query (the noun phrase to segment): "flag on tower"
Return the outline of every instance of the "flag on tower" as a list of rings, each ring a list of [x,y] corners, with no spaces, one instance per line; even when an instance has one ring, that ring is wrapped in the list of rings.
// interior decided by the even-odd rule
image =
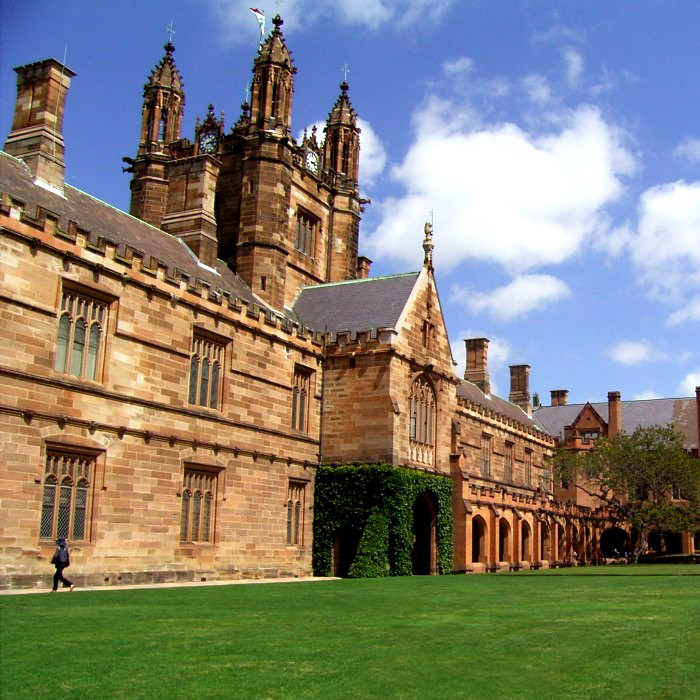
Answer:
[[[256,8],[251,7],[250,10],[255,16],[260,28],[261,40],[261,44],[264,36],[265,18],[264,12],[263,12]]]

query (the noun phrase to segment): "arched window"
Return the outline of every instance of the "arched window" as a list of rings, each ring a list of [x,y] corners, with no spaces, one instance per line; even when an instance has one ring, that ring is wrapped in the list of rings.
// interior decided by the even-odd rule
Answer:
[[[218,476],[217,472],[186,468],[184,476],[184,487],[182,493],[180,535],[180,542],[213,543],[215,508]]]
[[[411,460],[418,463],[432,465],[434,461],[434,449],[436,414],[436,405],[435,396],[431,384],[425,376],[420,376],[413,382],[409,399],[409,439]]]
[[[224,357],[224,345],[198,335],[194,335],[192,351],[190,362],[190,369],[188,395],[188,403],[216,409],[220,406],[220,386],[221,370]]]
[[[288,494],[286,504],[286,544],[299,546],[303,544],[303,521],[305,490],[305,482],[290,481],[288,487]]]
[[[108,304],[69,290],[64,290],[59,321],[54,362],[54,370],[63,373],[68,373],[78,378],[98,380],[104,347],[103,332]]]
[[[90,486],[94,469],[94,456],[64,454],[56,452],[48,452],[44,474],[40,531],[40,538],[45,539],[54,539],[61,536],[74,541],[82,541],[88,538],[88,518],[90,503]]]

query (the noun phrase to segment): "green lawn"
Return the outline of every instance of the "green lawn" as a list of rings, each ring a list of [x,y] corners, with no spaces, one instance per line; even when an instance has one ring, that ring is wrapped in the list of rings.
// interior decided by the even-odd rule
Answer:
[[[1,698],[37,699],[59,697],[78,699],[235,698],[258,699],[396,699],[425,700],[455,698],[537,700],[570,698],[650,700],[659,698],[700,699],[700,566],[608,567],[500,575],[401,578],[236,586],[0,596]]]

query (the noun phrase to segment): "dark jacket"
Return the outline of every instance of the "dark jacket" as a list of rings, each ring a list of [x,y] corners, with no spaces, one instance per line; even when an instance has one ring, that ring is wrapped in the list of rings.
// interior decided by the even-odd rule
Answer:
[[[70,566],[70,557],[68,549],[64,546],[58,546],[50,562],[55,565],[56,568],[64,569]]]

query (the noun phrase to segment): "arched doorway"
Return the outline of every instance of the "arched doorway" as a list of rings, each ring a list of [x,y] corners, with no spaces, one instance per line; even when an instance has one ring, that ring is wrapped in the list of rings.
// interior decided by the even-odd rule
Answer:
[[[625,531],[618,527],[612,527],[607,529],[601,534],[600,541],[600,550],[603,557],[608,558],[615,558],[622,557],[625,552],[628,551],[629,537]]]
[[[417,498],[413,506],[413,543],[412,560],[413,564],[412,571],[413,575],[428,575],[436,572],[435,521],[435,509],[429,494],[423,491]]]
[[[523,520],[521,524],[521,554],[520,561],[528,561],[528,562],[532,560],[531,549],[531,529],[529,524],[527,521]]]
[[[652,531],[648,537],[648,546],[649,550],[657,554],[669,555],[674,554],[682,554],[682,538],[680,533],[672,533],[656,531]]]
[[[700,551],[700,530],[697,530],[694,535],[694,549],[696,552]]]
[[[472,518],[472,563],[486,563],[487,559],[487,528],[486,523],[481,516],[476,516]]]
[[[333,575],[337,577],[347,577],[351,566],[356,556],[360,538],[360,533],[354,530],[347,529],[337,533],[334,539],[333,550]]]
[[[541,554],[540,555],[542,560],[549,560],[551,555],[550,552],[550,533],[549,526],[543,522],[540,529],[540,546],[541,544],[540,550]]]
[[[499,520],[499,556],[497,560],[511,562],[510,545],[510,525],[504,517]]]

